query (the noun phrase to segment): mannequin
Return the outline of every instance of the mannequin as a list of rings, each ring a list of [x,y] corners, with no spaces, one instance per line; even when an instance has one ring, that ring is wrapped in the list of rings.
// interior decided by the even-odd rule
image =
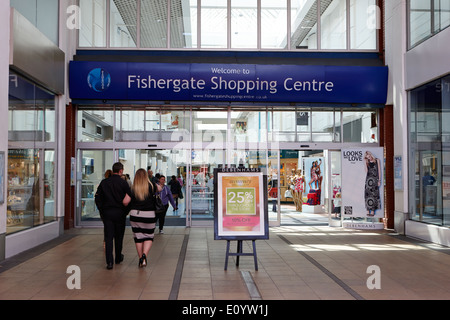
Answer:
[[[298,169],[296,174],[295,177],[295,185],[293,194],[294,200],[294,202],[296,206],[296,210],[301,212],[302,210],[303,196],[303,192],[305,189],[305,178],[302,174],[302,173],[301,169]]]

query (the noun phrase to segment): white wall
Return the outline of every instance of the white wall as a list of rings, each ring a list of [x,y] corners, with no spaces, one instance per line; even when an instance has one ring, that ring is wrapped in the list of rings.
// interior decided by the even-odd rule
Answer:
[[[444,76],[450,73],[450,60],[449,56],[450,44],[450,28],[447,28],[437,34],[429,39],[408,51],[405,56],[406,88],[409,90],[429,82],[433,80]]]
[[[386,64],[389,68],[389,88],[387,104],[394,106],[394,148],[395,156],[402,156],[403,164],[403,191],[395,191],[395,212],[408,213],[408,139],[407,94],[405,90],[405,66],[404,57],[407,47],[407,33],[406,0],[390,0],[385,2],[385,13],[386,37],[385,41],[386,45]]]
[[[58,187],[56,213],[57,211],[57,217],[64,217],[65,211],[65,194],[64,190],[65,180],[65,171],[66,165],[70,166],[70,163],[66,164],[65,158],[66,144],[66,125],[66,105],[70,103],[68,84],[69,64],[76,52],[76,29],[68,29],[67,19],[71,19],[71,12],[67,14],[67,8],[72,5],[76,4],[77,0],[60,0],[59,8],[60,10],[59,33],[59,48],[65,52],[66,66],[65,75],[65,94],[56,98],[56,107],[58,111],[57,128],[58,143],[57,148],[57,179],[56,184]]]

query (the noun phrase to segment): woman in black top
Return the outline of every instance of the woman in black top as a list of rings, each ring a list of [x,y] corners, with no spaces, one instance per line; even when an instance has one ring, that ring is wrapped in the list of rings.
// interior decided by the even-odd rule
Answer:
[[[173,198],[174,198],[176,207],[178,208],[178,198],[182,191],[182,187],[174,174],[173,176],[172,174],[171,181],[167,182],[170,187]]]
[[[155,215],[155,199],[154,195],[160,188],[159,186],[149,181],[147,171],[144,169],[140,169],[136,172],[132,188],[132,193],[130,205],[130,222],[134,236],[135,243],[139,258],[139,267],[143,267],[147,265],[147,255],[153,243],[156,220]]]

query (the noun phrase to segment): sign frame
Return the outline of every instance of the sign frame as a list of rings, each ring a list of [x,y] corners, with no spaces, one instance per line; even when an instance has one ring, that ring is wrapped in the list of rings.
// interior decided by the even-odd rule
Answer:
[[[222,101],[245,102],[291,102],[314,103],[372,104],[384,106],[387,98],[388,66],[344,66],[322,65],[275,65],[253,64],[183,63],[112,62],[100,61],[71,61],[69,65],[69,77],[70,97],[74,100],[91,100],[182,101]]]
[[[385,217],[384,186],[385,180],[384,155],[384,151],[383,147],[357,147],[353,148],[346,148],[341,150],[342,189],[342,218],[371,218],[380,219]],[[370,154],[377,161],[372,163],[377,168],[376,172],[372,169],[369,174],[365,168],[366,164],[366,153]],[[372,208],[369,212],[367,208]]]
[[[257,240],[261,239],[265,240],[269,239],[269,223],[268,210],[267,187],[267,177],[260,168],[247,168],[240,167],[236,168],[218,168],[214,169],[214,240]],[[258,195],[255,199],[255,215],[250,214],[259,220],[259,226],[258,230],[238,230],[246,224],[240,224],[243,220],[236,220],[234,227],[235,231],[231,230],[226,231],[227,227],[224,228],[224,221],[230,224],[231,219],[224,219],[227,212],[227,206],[226,208],[227,199],[223,199],[224,183],[230,180],[230,176],[238,184],[246,180],[253,183],[257,180],[257,185],[258,189],[253,192],[253,195]],[[241,215],[237,213],[231,213],[238,218],[248,215],[248,212]],[[238,186],[232,186],[232,188],[241,188]]]

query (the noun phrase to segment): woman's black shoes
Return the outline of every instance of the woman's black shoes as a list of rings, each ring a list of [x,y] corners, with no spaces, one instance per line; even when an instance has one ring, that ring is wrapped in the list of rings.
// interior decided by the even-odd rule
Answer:
[[[146,267],[147,265],[147,258],[145,254],[143,254],[141,258],[139,260],[139,267]]]

